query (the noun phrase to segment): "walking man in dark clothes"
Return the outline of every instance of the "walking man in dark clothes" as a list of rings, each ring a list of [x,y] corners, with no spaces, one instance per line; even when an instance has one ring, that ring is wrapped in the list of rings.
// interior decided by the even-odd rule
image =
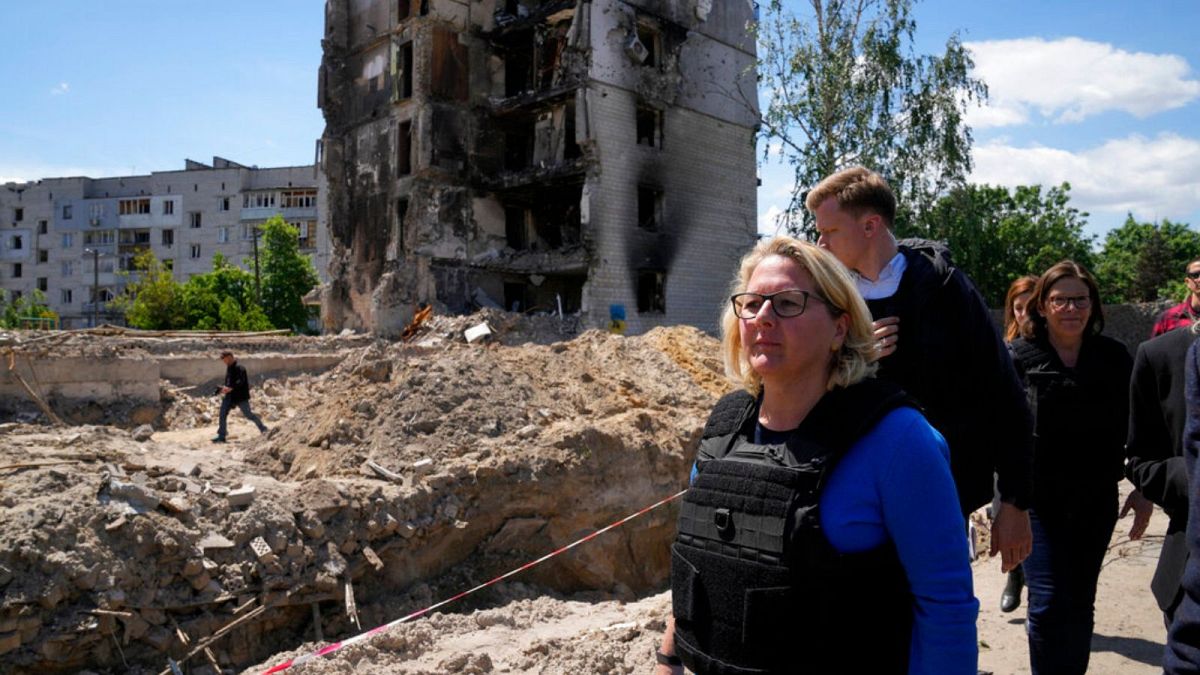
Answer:
[[[1188,519],[1188,479],[1183,454],[1183,435],[1187,413],[1185,397],[1185,365],[1188,349],[1197,337],[1190,327],[1176,329],[1140,344],[1135,357],[1130,389],[1130,415],[1126,449],[1126,476],[1137,489],[1126,503],[1125,510],[1133,508],[1137,511],[1131,539],[1139,539],[1151,514],[1133,503],[1141,496],[1164,509],[1170,519],[1151,586],[1152,592],[1169,626],[1182,596],[1181,580],[1188,557],[1186,530]]]
[[[809,192],[805,205],[815,216],[820,245],[829,250],[856,275],[857,286],[876,320],[876,338],[881,361],[878,376],[896,382],[921,403],[928,419],[947,441],[961,509],[965,515],[992,501],[994,472],[1001,502],[993,527],[991,555],[1000,553],[1005,574],[1028,557],[1033,543],[1028,510],[1032,495],[1032,420],[1025,394],[1005,344],[980,294],[965,274],[951,264],[946,247],[929,242],[897,242],[891,230],[897,205],[893,191],[879,174],[858,166],[829,176]]]
[[[268,429],[257,415],[252,412],[250,405],[249,383],[247,373],[244,367],[239,364],[233,354],[228,351],[223,351],[220,358],[226,364],[226,372],[224,384],[218,391],[223,395],[219,416],[219,425],[217,434],[211,441],[215,443],[222,443],[226,441],[227,429],[227,417],[232,407],[237,406],[244,416],[256,425],[261,433],[266,433]]]

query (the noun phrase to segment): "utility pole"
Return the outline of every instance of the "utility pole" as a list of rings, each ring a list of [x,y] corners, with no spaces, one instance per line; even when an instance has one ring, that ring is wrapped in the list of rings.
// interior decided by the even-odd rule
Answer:
[[[98,291],[98,265],[99,249],[85,249],[85,252],[90,252],[93,256],[93,278],[92,301],[93,307],[92,328],[98,327],[98,306],[99,302]]]
[[[255,283],[256,303],[261,307],[260,266],[259,261],[258,241],[259,231],[258,225],[254,225],[253,247]]]

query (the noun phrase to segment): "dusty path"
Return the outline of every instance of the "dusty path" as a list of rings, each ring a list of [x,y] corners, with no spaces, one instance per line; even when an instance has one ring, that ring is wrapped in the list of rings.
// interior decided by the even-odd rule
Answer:
[[[1100,576],[1096,605],[1096,623],[1088,673],[1096,675],[1136,675],[1161,673],[1161,661],[1166,635],[1161,613],[1149,589],[1168,519],[1161,510],[1156,509],[1145,537],[1139,542],[1127,541],[1132,516],[1119,521]],[[981,603],[978,631],[981,642],[980,668],[1001,675],[1030,673],[1025,630],[1025,605],[1010,614],[999,612],[999,600],[1006,578],[999,571],[998,558],[975,563],[975,591]],[[1122,482],[1122,499],[1130,488],[1128,483]]]

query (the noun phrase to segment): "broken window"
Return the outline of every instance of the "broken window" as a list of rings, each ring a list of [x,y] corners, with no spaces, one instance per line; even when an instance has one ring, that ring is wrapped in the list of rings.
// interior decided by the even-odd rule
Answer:
[[[411,98],[413,94],[413,43],[409,41],[399,46],[396,51],[396,76],[394,96],[398,100]]]
[[[200,228],[202,225],[202,212],[189,212],[189,223],[191,228]]]
[[[164,258],[161,262],[163,269],[168,271],[173,272],[173,266],[174,262],[172,258]]]
[[[658,231],[661,226],[661,215],[662,191],[648,186],[638,186],[638,227],[648,231]]]
[[[73,294],[72,289],[60,289],[60,304],[67,305],[72,304],[73,300]]]
[[[506,242],[509,247],[515,250],[526,250],[529,246],[529,238],[527,214],[526,209],[522,207],[511,206],[505,208],[505,224]]]
[[[562,23],[552,28],[543,36],[540,50],[538,52],[537,75],[537,86],[539,90],[547,89],[556,84],[560,75],[559,67],[566,44],[566,35],[569,23]]]
[[[172,247],[174,243],[174,229],[164,229],[161,233],[161,245],[164,247]]]
[[[411,0],[397,0],[396,8],[397,7],[396,13],[397,21],[401,22],[407,19],[411,16]]]
[[[564,124],[565,143],[564,152],[564,160],[576,159],[582,156],[582,151],[576,139],[576,107],[574,101],[570,101],[565,107],[564,115],[565,119]]]
[[[193,259],[199,259],[201,256],[201,244],[192,244],[190,248],[190,257]]]
[[[49,256],[49,251],[46,249],[39,249],[37,263],[47,263]]]
[[[504,168],[509,171],[519,171],[531,167],[534,142],[533,135],[519,131],[513,131],[505,134],[505,145]]]
[[[23,267],[21,263],[14,263],[13,266],[12,278],[21,278],[23,274]]]
[[[36,286],[39,291],[46,292],[48,289],[48,277],[39,277],[36,281]]]
[[[532,45],[525,43],[521,43],[508,49],[504,57],[505,79],[505,96],[515,96],[529,90],[533,64]],[[530,36],[529,41],[533,41]]]
[[[658,148],[662,148],[662,112],[652,107],[639,103],[636,110],[636,130],[637,144]]]
[[[398,176],[409,175],[412,171],[413,164],[412,157],[412,121],[406,121],[399,124],[397,138],[397,153],[396,172]]]
[[[118,202],[118,211],[119,215],[141,215],[150,213],[150,201],[147,197],[143,199],[123,199]],[[93,218],[98,217],[93,213]]]
[[[317,194],[317,190],[312,189],[300,190],[283,191],[281,194],[281,202],[282,208],[313,208],[316,206]]]
[[[661,61],[661,34],[657,27],[647,21],[643,20],[638,22],[637,35],[637,40],[644,47],[645,53],[644,59],[641,60],[641,64],[645,66],[657,68]]]
[[[43,235],[48,233],[48,220],[38,220],[38,234],[43,234]]]
[[[14,235],[10,241],[10,248],[13,250],[18,250],[23,249],[23,237],[19,235]]]
[[[436,27],[433,32],[430,72],[431,82],[430,92],[436,98],[465,102],[468,98],[468,58],[467,47],[460,42],[458,34],[452,31]]]
[[[14,221],[23,221],[24,217],[24,208],[14,208]]]
[[[665,313],[665,272],[658,270],[639,270],[637,281],[637,292],[638,312],[643,313]]]
[[[405,223],[409,206],[409,199],[398,199],[396,203],[396,219],[397,245],[400,252],[406,252],[405,231]]]
[[[523,311],[529,307],[527,296],[527,286],[522,283],[515,283],[507,282],[503,284],[504,300],[504,308],[509,311],[516,312]]]
[[[231,201],[230,197],[219,197],[219,211],[229,211],[231,207]]]

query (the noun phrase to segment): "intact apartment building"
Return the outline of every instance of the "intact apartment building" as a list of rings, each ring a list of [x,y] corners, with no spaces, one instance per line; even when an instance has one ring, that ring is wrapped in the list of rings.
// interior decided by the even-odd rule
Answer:
[[[521,311],[578,313],[584,327],[606,327],[612,314],[623,312],[631,334],[668,324],[689,324],[715,331],[736,263],[756,239],[756,177],[754,147],[757,113],[754,42],[746,27],[754,17],[753,3],[740,0],[328,0],[317,98],[326,120],[320,161],[327,177],[331,255],[330,282],[321,293],[324,329],[356,328],[387,334],[402,329],[420,304],[432,303],[441,311],[466,312],[485,305]]]
[[[131,264],[135,254],[146,248],[167,264],[180,282],[212,269],[213,256],[219,252],[232,263],[244,266],[253,257],[256,229],[276,213],[298,228],[301,250],[311,256],[323,281],[326,277],[328,241],[323,222],[323,184],[314,165],[258,169],[215,156],[211,165],[187,160],[183,170],[110,178],[68,177],[0,185],[0,288],[8,300],[40,290],[66,328],[91,326],[94,314],[101,323],[123,323],[123,317],[113,313],[107,306],[137,274]]]

